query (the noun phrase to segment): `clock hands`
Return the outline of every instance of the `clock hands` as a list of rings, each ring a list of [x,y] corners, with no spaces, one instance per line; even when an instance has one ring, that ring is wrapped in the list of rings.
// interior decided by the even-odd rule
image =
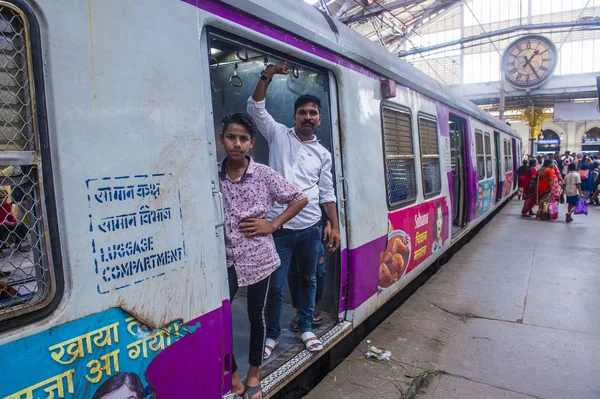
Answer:
[[[532,59],[536,56],[539,55],[539,50],[535,50],[533,54],[532,54],[530,58],[527,58],[527,56],[524,56],[525,61],[524,66],[524,70],[528,65],[538,80],[540,77],[536,70],[535,70],[531,64]]]

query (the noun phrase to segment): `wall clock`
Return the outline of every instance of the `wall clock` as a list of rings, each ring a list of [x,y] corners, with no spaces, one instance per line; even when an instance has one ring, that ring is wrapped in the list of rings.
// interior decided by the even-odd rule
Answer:
[[[511,43],[505,51],[502,60],[503,68],[506,81],[513,86],[520,88],[534,88],[544,83],[547,79],[551,77],[556,67],[558,59],[557,49],[550,39],[539,35],[528,35],[520,38]]]

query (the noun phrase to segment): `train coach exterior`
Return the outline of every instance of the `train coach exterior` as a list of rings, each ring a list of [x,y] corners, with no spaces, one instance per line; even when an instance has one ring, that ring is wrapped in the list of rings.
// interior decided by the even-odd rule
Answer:
[[[29,232],[43,237],[34,249],[41,254],[31,266],[24,261],[13,267],[17,273],[32,269],[32,291],[0,300],[0,353],[4,378],[0,391],[1,398],[19,399],[43,395],[64,398],[91,397],[111,384],[126,381],[143,388],[135,396],[219,398],[229,392],[232,345],[231,305],[228,296],[223,245],[222,216],[216,166],[218,150],[215,144],[208,36],[215,30],[321,70],[329,95],[330,137],[343,238],[337,269],[337,325],[323,335],[327,350],[373,313],[513,194],[519,141],[512,130],[389,53],[300,1],[232,0],[89,1],[13,0],[0,3],[0,37],[2,44],[0,78],[10,75],[24,90],[17,96],[9,87],[0,87],[6,102],[30,100],[23,114],[36,122],[16,133],[32,141],[33,189],[42,203],[30,213],[39,221]],[[270,396],[316,359],[304,350],[264,379],[265,390]],[[389,78],[398,84],[395,97],[382,99],[380,80]],[[26,165],[15,159],[15,148],[2,154],[4,165]],[[11,190],[17,179],[5,177],[2,184]]]

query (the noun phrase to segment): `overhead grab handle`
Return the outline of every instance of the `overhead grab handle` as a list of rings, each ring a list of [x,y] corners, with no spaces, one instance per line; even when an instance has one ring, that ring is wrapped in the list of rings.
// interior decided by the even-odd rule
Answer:
[[[299,77],[299,70],[297,66],[294,66],[293,69],[293,74],[294,78],[298,79]]]
[[[239,60],[243,62],[247,62],[249,58],[248,55],[247,49],[243,49],[244,56],[243,58],[240,54],[240,50],[237,50],[236,52],[236,56],[238,59]]]
[[[217,58],[213,55],[209,55],[209,68],[213,70],[214,70],[219,68],[220,64]]]
[[[230,79],[230,84],[235,87],[242,87],[242,83],[243,84],[241,79],[238,75],[238,63],[234,64],[234,70],[233,75]]]

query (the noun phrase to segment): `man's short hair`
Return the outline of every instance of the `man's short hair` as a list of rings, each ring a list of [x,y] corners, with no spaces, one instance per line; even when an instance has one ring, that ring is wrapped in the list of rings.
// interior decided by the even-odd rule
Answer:
[[[570,163],[568,166],[568,171],[576,171],[577,169],[577,165],[576,167],[575,163]]]
[[[310,103],[314,103],[318,108],[320,114],[321,112],[321,101],[318,97],[311,95],[306,94],[308,95],[302,95],[296,99],[294,106],[294,113],[295,115],[298,109],[300,106]]]
[[[225,115],[222,119],[222,134],[226,131],[230,124],[235,123],[244,126],[249,133],[252,138],[254,138],[258,130],[257,126],[255,122],[251,116],[247,113],[232,113]]]

